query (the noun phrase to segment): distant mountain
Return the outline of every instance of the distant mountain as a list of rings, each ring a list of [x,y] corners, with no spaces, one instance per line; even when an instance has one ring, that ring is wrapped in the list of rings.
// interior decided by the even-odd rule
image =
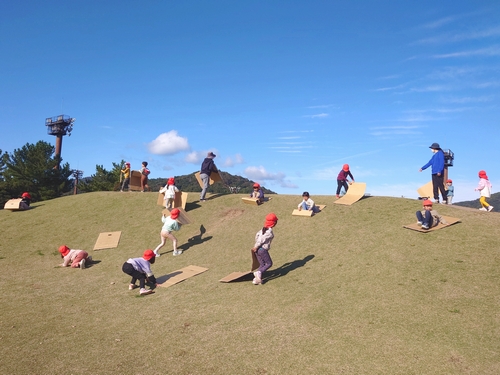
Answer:
[[[495,211],[500,211],[500,193],[493,193],[490,198],[487,198],[487,202],[495,208],[494,212]],[[459,206],[469,207],[474,208],[481,208],[481,204],[479,203],[479,199],[476,199],[476,200],[453,203]]]
[[[243,177],[235,175],[232,175],[226,172],[220,171],[220,174],[224,182],[217,182],[210,186],[209,191],[211,193],[221,194],[242,193],[250,194],[253,190],[253,185],[255,182]],[[179,176],[168,176],[175,178],[175,184],[181,191],[190,192],[195,192],[202,191],[195,176],[196,171],[191,174]],[[164,178],[149,179],[149,185],[152,191],[156,191],[165,186],[168,177]],[[277,194],[277,193],[262,186],[263,191],[266,195],[271,194]]]

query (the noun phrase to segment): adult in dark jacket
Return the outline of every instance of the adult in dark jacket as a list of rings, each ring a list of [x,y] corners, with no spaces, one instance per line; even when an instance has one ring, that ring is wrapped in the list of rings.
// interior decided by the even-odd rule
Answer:
[[[441,192],[442,198],[442,203],[445,204],[447,203],[447,193],[444,186],[444,176],[445,158],[444,153],[437,142],[428,147],[433,151],[433,155],[429,162],[423,166],[418,170],[421,172],[431,166],[432,179],[433,189],[433,193],[435,201],[439,203],[439,191]]]
[[[210,177],[211,173],[218,171],[213,160],[216,156],[213,152],[209,152],[203,162],[201,166],[200,173],[200,177],[203,183],[203,187],[200,196],[200,200],[201,202],[205,201],[205,196],[209,185]]]

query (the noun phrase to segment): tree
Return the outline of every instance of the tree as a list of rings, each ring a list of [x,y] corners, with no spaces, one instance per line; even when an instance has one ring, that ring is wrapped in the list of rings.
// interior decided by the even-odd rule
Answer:
[[[112,163],[113,167],[111,171],[106,170],[103,165],[96,165],[96,173],[89,178],[84,178],[79,186],[79,190],[82,192],[103,191],[114,191],[120,189],[119,177],[120,179],[120,172],[125,162],[123,159],[119,164],[117,163]]]
[[[2,176],[10,191],[18,196],[24,191],[28,191],[35,200],[43,200],[52,199],[60,196],[71,189],[71,182],[69,179],[71,172],[68,162],[58,168],[58,160],[54,157],[55,147],[46,142],[40,141],[35,144],[27,144],[21,148],[15,150],[12,154],[2,157],[5,165]]]

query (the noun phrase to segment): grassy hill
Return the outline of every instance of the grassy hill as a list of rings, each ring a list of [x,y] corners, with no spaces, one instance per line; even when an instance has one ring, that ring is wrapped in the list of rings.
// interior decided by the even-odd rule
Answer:
[[[487,198],[487,202],[491,205],[499,210],[500,210],[500,193],[494,193],[493,195],[492,193],[490,198]],[[481,204],[479,203],[479,199],[475,199],[477,200],[467,201],[458,202],[455,204],[460,206],[474,208],[478,209],[481,208]]]
[[[438,206],[439,213],[461,218],[462,222],[432,233],[419,233],[401,227],[415,221],[414,212],[421,207],[421,202],[404,198],[368,197],[350,206],[335,205],[333,196],[312,196],[317,203],[328,205],[325,210],[311,218],[290,216],[301,197],[280,195],[261,206],[244,205],[239,194],[216,196],[199,205],[197,193],[190,193],[186,210],[194,223],[184,226],[177,235],[183,255],[171,257],[171,242],[162,249],[163,254],[152,267],[157,278],[191,264],[209,268],[207,272],[168,288],[158,288],[152,296],[139,297],[137,291],[128,291],[129,277],[120,271],[123,262],[159,244],[161,206],[156,206],[157,193],[129,193],[95,192],[36,203],[31,211],[19,212],[0,211],[0,222],[3,238],[0,244],[1,326],[1,374],[415,374],[500,374],[500,317],[498,313],[500,270],[499,214],[452,206]],[[225,284],[217,281],[232,272],[249,270],[254,237],[268,212],[275,212],[279,218],[271,251],[274,263],[262,286],[253,286],[250,280]],[[89,251],[97,263],[85,270],[56,267],[61,261],[56,248],[62,244]],[[91,250],[100,232],[123,231],[118,248],[98,251]]]

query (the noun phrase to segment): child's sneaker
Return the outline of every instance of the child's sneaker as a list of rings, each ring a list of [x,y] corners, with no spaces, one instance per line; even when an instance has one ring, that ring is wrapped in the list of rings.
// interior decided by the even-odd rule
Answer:
[[[494,207],[490,205],[487,209],[488,212],[492,211]]]
[[[156,253],[155,251],[154,255],[155,253],[155,257],[159,257],[162,255],[160,253]]]
[[[429,229],[429,228],[428,224],[422,224],[421,228],[425,230]]]
[[[182,254],[182,250],[178,250],[173,252],[173,256],[177,256]]]
[[[136,288],[136,285],[134,284],[129,284],[129,290],[132,290]]]
[[[478,210],[483,211],[489,211],[484,207],[482,207]]]
[[[81,270],[85,269],[85,259],[82,259],[80,262],[80,269],[83,269]]]
[[[421,221],[417,221],[417,226],[422,226],[423,223]]]
[[[141,296],[155,293],[154,290],[148,289],[150,290],[148,290],[144,288],[143,287],[140,291],[140,294]]]
[[[256,271],[253,273],[255,278],[254,278],[252,282],[253,282],[254,285],[258,285],[262,283],[261,274],[261,272],[260,271]]]
[[[336,194],[336,197],[337,199],[341,197],[340,196],[339,194]]]

